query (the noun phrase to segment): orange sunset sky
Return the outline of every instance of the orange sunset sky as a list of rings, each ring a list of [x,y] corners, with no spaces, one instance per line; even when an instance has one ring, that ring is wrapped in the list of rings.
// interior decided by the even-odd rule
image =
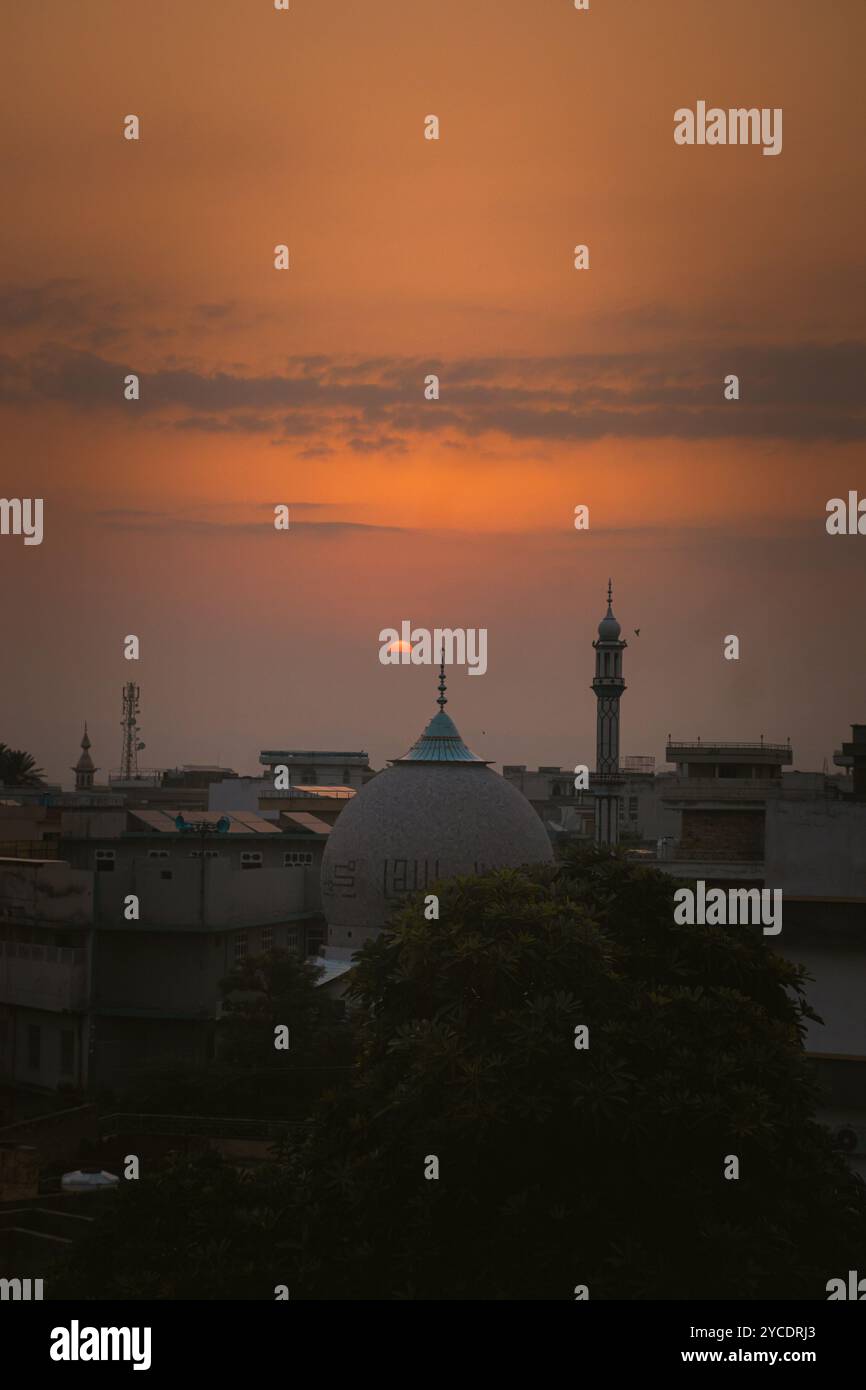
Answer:
[[[4,7],[2,290],[2,496],[44,498],[44,544],[0,536],[0,620],[6,669],[0,688],[0,741],[29,749],[51,778],[69,784],[85,717],[101,779],[119,763],[121,684],[139,681],[146,766],[219,761],[251,773],[261,747],[367,748],[375,765],[404,752],[434,709],[435,672],[379,664],[379,629],[398,625],[487,627],[489,657],[484,678],[451,671],[448,708],[472,748],[495,762],[594,764],[593,649],[609,574],[625,638],[622,752],[663,755],[665,736],[793,739],[796,767],[817,769],[866,714],[866,537],[827,536],[826,501],[866,487],[863,75],[866,8],[861,0],[592,0],[588,14],[563,0],[297,0],[282,14],[267,0],[78,0]],[[697,104],[783,108],[783,151],[675,146],[673,111]],[[291,531],[274,532],[273,506],[290,504]],[[123,401],[126,373],[141,375],[141,401]],[[140,636],[142,660],[123,661],[125,634]],[[726,374],[740,375],[741,400],[722,399]],[[573,270],[575,244],[590,246],[591,270]],[[723,660],[725,635],[740,636],[740,662]],[[122,138],[126,114],[140,116],[141,141]],[[441,377],[441,400],[423,400],[426,374]],[[272,268],[276,243],[290,246],[290,271]],[[590,506],[590,531],[573,530],[576,504]],[[440,117],[439,142],[422,138],[427,114]]]

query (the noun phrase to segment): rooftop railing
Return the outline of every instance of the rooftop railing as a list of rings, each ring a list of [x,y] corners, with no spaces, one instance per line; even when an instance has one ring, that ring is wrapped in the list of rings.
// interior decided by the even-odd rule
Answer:
[[[713,740],[704,742],[700,740],[692,741],[669,740],[667,744],[667,752],[676,749],[692,751],[709,752],[720,749],[749,753],[773,753],[792,754],[790,740],[783,744],[779,744],[760,741],[756,742],[725,741]]]

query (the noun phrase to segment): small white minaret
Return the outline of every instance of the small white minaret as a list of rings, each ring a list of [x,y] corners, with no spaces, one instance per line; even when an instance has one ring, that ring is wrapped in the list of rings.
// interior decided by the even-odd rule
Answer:
[[[598,639],[592,643],[596,653],[595,675],[592,686],[597,698],[597,736],[596,769],[592,784],[596,799],[596,840],[598,844],[617,845],[619,836],[619,789],[621,782],[619,771],[619,705],[622,694],[626,688],[622,673],[622,653],[627,644],[620,639],[621,628],[612,611],[612,583],[609,579],[607,613],[598,626]]]
[[[95,773],[98,769],[94,766],[89,750],[91,746],[87,730],[87,724],[85,721],[84,734],[80,745],[82,750],[76,765],[72,769],[76,774],[75,791],[89,791],[93,789],[93,782]]]

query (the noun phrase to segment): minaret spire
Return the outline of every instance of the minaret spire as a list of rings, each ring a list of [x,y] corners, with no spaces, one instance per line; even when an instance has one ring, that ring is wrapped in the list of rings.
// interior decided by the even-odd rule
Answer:
[[[445,694],[446,687],[445,672],[445,665],[444,648],[440,664],[439,679],[439,695],[437,701],[440,708],[440,712],[444,712],[444,707],[447,702]]]
[[[622,653],[627,644],[621,638],[621,628],[612,611],[612,579],[608,580],[607,613],[598,626],[598,639],[592,643],[596,653],[595,676],[591,686],[597,697],[597,739],[596,766],[593,789],[596,796],[596,839],[599,844],[614,845],[618,842],[619,787],[620,783],[619,756],[620,699],[626,687],[622,674]]]
[[[85,720],[84,733],[80,745],[82,751],[75,766],[71,769],[75,772],[76,778],[75,787],[77,791],[92,791],[94,775],[98,769],[94,765],[89,750],[91,745]]]
[[[439,708],[429,721],[426,727],[409,751],[400,758],[392,760],[395,765],[417,762],[470,765],[485,767],[489,765],[487,761],[478,757],[467,747],[453,721],[443,708],[448,701],[446,696],[445,653],[443,648],[439,666],[438,697],[436,702]]]

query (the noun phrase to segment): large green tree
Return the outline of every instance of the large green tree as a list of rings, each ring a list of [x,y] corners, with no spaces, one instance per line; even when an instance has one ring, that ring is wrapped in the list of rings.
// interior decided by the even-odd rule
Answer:
[[[404,908],[391,930],[367,947],[356,970],[360,1063],[354,1084],[327,1105],[304,1156],[297,1225],[301,1247],[294,1285],[314,1298],[570,1299],[579,1284],[594,1298],[823,1298],[826,1280],[857,1266],[866,1248],[866,1189],[833,1151],[828,1133],[813,1119],[817,1095],[801,1041],[807,1016],[802,974],[750,929],[675,925],[672,879],[593,849],[563,866],[465,879],[442,887],[438,920],[427,921],[419,900]],[[438,1158],[439,1178],[424,1177],[431,1156]]]

